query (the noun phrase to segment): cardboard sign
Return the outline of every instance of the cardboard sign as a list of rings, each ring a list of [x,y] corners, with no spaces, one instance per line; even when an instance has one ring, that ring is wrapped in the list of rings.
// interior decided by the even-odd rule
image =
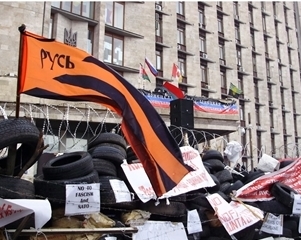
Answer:
[[[90,214],[96,212],[100,212],[100,183],[95,183],[91,184],[67,184],[66,187],[66,193],[65,214],[66,216]]]
[[[189,146],[180,147],[184,161],[184,163],[192,167],[195,171],[190,172],[180,181],[178,185],[168,192],[162,195],[159,199],[169,198],[170,197],[175,196],[195,190],[206,187],[210,187],[216,185],[212,179],[209,174],[204,167],[199,152],[195,149]],[[147,175],[143,168],[142,164],[138,163],[131,164],[123,163],[121,166],[129,182],[139,198],[142,202],[146,202],[152,199],[156,199],[157,197],[154,191]],[[139,181],[136,180],[139,179]]]
[[[124,182],[116,179],[110,179],[110,184],[114,193],[116,201],[116,203],[123,202],[130,202],[132,200],[131,197],[131,192],[130,194],[129,190]]]
[[[188,240],[187,237],[183,223],[170,222],[164,221],[147,221],[142,225],[135,226],[138,230],[138,232],[133,234],[133,240],[165,240]]]
[[[188,211],[187,218],[187,228],[188,234],[192,234],[194,233],[201,232],[203,231],[201,221],[198,213],[196,209],[190,211]]]
[[[301,215],[301,195],[297,194],[294,194],[294,200],[293,204],[292,213],[297,215]]]
[[[270,213],[267,213],[267,215],[265,221],[264,221],[260,230],[267,233],[278,235],[282,235],[283,233],[283,215],[279,215],[278,217]]]
[[[272,173],[270,173],[260,177],[238,189],[235,196],[243,201],[266,201],[270,200],[274,198],[271,194],[269,190],[272,184],[276,182],[280,182],[285,184],[297,191],[301,195],[301,158],[297,158],[292,164]]]
[[[48,200],[41,200],[35,199],[31,200],[19,199],[10,199],[8,200],[0,198],[0,227],[6,226],[6,225],[24,217],[32,213],[36,214],[35,215],[35,228],[40,229],[50,220],[52,212],[50,204]]]
[[[121,166],[129,182],[139,198],[143,203],[147,202],[152,199],[156,199],[157,198],[149,179],[141,163],[139,163],[127,164],[125,161]]]
[[[215,193],[214,194],[207,196],[208,201],[216,212],[219,219],[229,234],[232,235],[254,224],[260,220],[260,218],[263,218],[263,214],[261,210],[257,208],[247,205],[247,207],[244,205],[233,201],[229,203],[224,200],[219,194]],[[248,210],[251,209],[252,211]]]

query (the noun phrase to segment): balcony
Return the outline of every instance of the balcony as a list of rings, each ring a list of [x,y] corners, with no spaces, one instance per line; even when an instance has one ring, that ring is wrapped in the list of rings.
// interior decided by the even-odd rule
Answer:
[[[254,4],[252,1],[248,1],[248,4],[251,8],[258,9]]]
[[[200,51],[200,57],[201,61],[205,61],[210,63],[214,63],[216,62],[208,58],[208,54]]]
[[[288,42],[287,41],[287,45],[288,49],[293,50],[295,50],[292,45],[292,43]]]
[[[282,63],[281,59],[279,57],[277,60],[279,66],[282,67],[286,67],[286,65]]]
[[[275,60],[271,58],[268,52],[265,52],[265,56],[266,60],[273,61]]]
[[[261,54],[258,52],[257,53],[255,46],[252,46],[252,52],[256,55],[263,55]]]
[[[274,18],[275,22],[280,23],[282,23],[282,21],[280,21],[279,17],[276,15],[274,15]]]
[[[224,40],[225,41],[229,42],[230,40],[224,37],[224,32],[220,32],[219,30],[218,35],[218,37]]]
[[[246,24],[240,20],[239,15],[235,14],[234,15],[234,19],[237,23],[244,24]]]
[[[177,13],[177,19],[178,21],[188,25],[193,25],[193,24],[187,21],[186,20],[185,16],[181,14]]]
[[[170,48],[170,47],[163,43],[163,37],[161,36],[157,36],[156,34],[155,38],[156,36],[156,44],[162,47],[169,48]]]
[[[170,16],[170,15],[163,11],[163,9],[162,5],[158,4],[155,4],[155,11],[160,14],[168,16]]]
[[[180,52],[186,55],[190,56],[194,56],[194,54],[186,51],[186,45],[184,45],[179,43],[177,44],[178,50],[178,52]]]
[[[283,113],[290,113],[290,110],[286,109],[285,104],[284,106],[283,104],[281,108]]]
[[[292,85],[291,84],[292,93],[297,94],[300,92]]]
[[[216,91],[212,89],[211,88],[208,82],[201,81],[201,90],[203,90],[207,92],[216,93]]]
[[[249,74],[245,71],[245,70],[241,65],[237,65],[237,70],[240,74],[245,75],[251,75]]]
[[[255,71],[253,71],[253,78],[258,81],[263,81],[263,79],[259,77],[257,72]]]
[[[226,69],[233,70],[231,69],[234,69],[229,66],[227,66],[226,61],[225,59],[219,59],[220,66]]]
[[[199,25],[199,30],[204,32],[207,33],[212,34],[212,32],[208,31],[206,28],[206,24],[202,23],[198,23]]]
[[[217,6],[217,13],[221,14],[222,15],[229,16],[229,14],[228,14],[225,12],[224,12],[222,7],[218,5]]]
[[[278,109],[274,103],[272,102],[274,101],[269,101],[269,108],[272,109]]]
[[[271,34],[265,29],[263,31],[264,36],[266,36],[268,38],[272,38]]]
[[[268,74],[267,79],[267,84],[272,85],[277,85]]]
[[[270,15],[263,6],[261,9],[262,10],[262,14],[267,16],[271,16]]]
[[[249,22],[250,26],[250,28],[254,31],[259,32],[259,30],[258,29],[254,27],[254,23],[253,22]]]
[[[240,47],[241,48],[248,48],[246,46],[242,45],[240,39],[235,39],[235,41],[236,45]]]
[[[284,85],[283,81],[279,81],[280,83],[280,88],[284,90],[287,90],[288,88],[288,87]]]
[[[223,87],[221,87],[221,95],[225,96],[229,96],[228,93],[228,92],[227,88]]]
[[[156,80],[162,81],[162,86],[163,84],[164,81],[172,82],[173,80],[172,79],[164,78],[164,75],[162,70],[156,70],[158,71],[158,75],[156,76]]]

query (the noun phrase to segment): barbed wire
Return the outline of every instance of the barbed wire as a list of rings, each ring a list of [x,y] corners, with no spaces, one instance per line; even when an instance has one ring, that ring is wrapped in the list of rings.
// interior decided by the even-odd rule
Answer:
[[[57,150],[70,151],[75,148],[86,148],[88,139],[103,132],[108,132],[115,128],[116,133],[121,134],[121,122],[122,118],[115,113],[108,109],[94,106],[90,103],[68,103],[70,102],[53,105],[49,104],[41,104],[21,103],[20,108],[20,116],[28,118],[34,124],[38,119],[42,120],[42,130],[45,141],[53,141],[45,152],[53,152]],[[207,148],[214,149],[223,152],[228,142],[227,138],[218,134],[206,131],[194,130],[171,125],[170,131],[177,140],[179,145],[183,145],[185,134],[187,134],[190,145],[196,148],[201,152]],[[263,145],[259,148],[255,145],[250,146],[250,142],[242,146],[246,156],[256,156],[261,157],[264,153],[270,155],[275,155],[279,158],[291,158],[298,157],[299,150],[301,148],[300,144],[290,143],[276,147],[275,149],[269,149]],[[0,102],[0,119],[14,118],[15,114],[16,104],[13,102]],[[109,126],[112,129],[107,129],[107,123],[114,124]],[[71,140],[67,145],[66,137]],[[71,128],[70,121],[72,121],[73,125]],[[56,127],[53,126],[56,121]]]

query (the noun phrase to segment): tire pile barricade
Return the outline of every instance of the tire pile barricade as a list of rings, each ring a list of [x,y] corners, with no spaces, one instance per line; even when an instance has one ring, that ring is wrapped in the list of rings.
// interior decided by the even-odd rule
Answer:
[[[137,197],[120,166],[126,158],[129,163],[139,162],[131,147],[127,147],[125,139],[120,135],[113,133],[101,133],[88,141],[88,151],[67,153],[53,158],[42,167],[43,174],[34,177],[33,183],[23,179],[4,175],[0,175],[0,197],[4,199],[48,199],[51,204],[53,212],[64,208],[66,201],[66,192],[65,188],[67,184],[100,183],[100,193],[101,213],[115,221],[115,227],[127,226],[123,219],[124,214],[137,209],[150,213],[149,220],[179,222],[183,223],[187,234],[187,239],[201,240],[230,239],[253,240],[271,237],[277,239],[282,236],[291,239],[298,239],[300,235],[298,231],[299,221],[299,216],[292,215],[292,210],[295,190],[282,183],[274,183],[269,191],[275,199],[268,201],[249,202],[245,204],[259,208],[266,214],[271,213],[277,216],[283,214],[283,233],[279,235],[274,235],[261,231],[262,220],[230,236],[216,215],[214,210],[207,199],[208,194],[218,193],[227,203],[231,202],[231,194],[248,183],[264,175],[260,170],[248,172],[244,170],[237,174],[232,173],[225,168],[224,159],[221,153],[215,150],[207,150],[202,157],[205,168],[215,182],[215,186],[196,190],[160,201],[158,206],[155,199],[144,203]],[[24,119],[4,120],[0,122],[0,151],[13,144],[22,143],[17,153],[14,175],[16,177],[19,170],[31,156],[38,140],[39,132],[32,123]],[[132,200],[127,202],[117,202],[115,195],[110,183],[112,179],[124,181],[132,195]],[[197,209],[203,231],[188,235],[187,226],[187,211]],[[118,240],[131,238],[130,236],[122,235],[114,235]],[[0,159],[0,169],[5,169],[6,159]],[[14,228],[18,225],[19,220],[5,227]],[[32,218],[27,224],[26,228],[33,227],[34,222]],[[53,218],[44,227],[53,227]],[[280,168],[284,167],[291,162],[281,163]],[[78,219],[84,220],[79,215]],[[104,236],[98,239],[105,239]]]

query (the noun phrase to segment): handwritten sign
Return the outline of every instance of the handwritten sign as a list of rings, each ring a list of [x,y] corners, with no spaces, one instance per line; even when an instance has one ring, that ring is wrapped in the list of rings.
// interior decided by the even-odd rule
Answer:
[[[260,218],[263,218],[263,214],[261,210],[257,208],[248,205],[246,206],[237,202],[232,201],[229,203],[224,200],[219,194],[215,193],[214,194],[207,196],[207,198],[212,207],[216,210],[217,215],[219,219],[229,234],[232,235],[254,224],[260,220]]]
[[[276,182],[280,182],[285,184],[297,191],[301,195],[301,158],[298,158],[292,163],[288,166],[273,172],[260,177],[245,185],[241,188],[236,191],[236,197],[240,198],[243,201],[265,201],[270,200],[274,198],[271,194],[270,189],[271,185]]]
[[[209,174],[204,167],[199,152],[195,149],[189,146],[184,146],[180,148],[183,156],[184,163],[191,167],[196,171],[189,172],[178,184],[178,185],[171,190],[161,196],[159,199],[169,198],[170,197],[175,196],[195,190],[206,187],[210,187],[216,185],[212,179]],[[146,202],[152,199],[156,199],[157,197],[155,193],[147,175],[141,163],[127,164],[125,161],[121,166],[129,182],[139,198],[142,202]],[[139,181],[136,180],[139,179]]]
[[[123,202],[129,202],[133,199],[131,199],[131,194],[129,191],[129,190],[124,182],[116,179],[110,179],[110,184],[114,193],[115,197],[116,203]]]
[[[203,231],[201,221],[198,213],[196,209],[190,211],[188,211],[187,216],[187,228],[188,234],[192,234],[194,233],[201,232]]]
[[[139,163],[127,164],[125,161],[121,166],[129,182],[139,198],[143,203],[147,202],[152,199],[156,199],[156,195],[154,191],[150,181],[141,163]],[[139,181],[136,180],[139,179]]]
[[[66,216],[86,214],[92,213],[101,211],[100,210],[100,184],[98,183],[95,183],[91,184],[67,184],[66,187],[66,195],[65,214]]]
[[[283,215],[279,215],[278,217],[270,213],[267,213],[266,219],[263,223],[261,229],[261,231],[272,234],[281,235],[283,234]]]
[[[294,194],[294,200],[293,204],[292,213],[297,215],[301,215],[301,195],[297,194]]]
[[[50,219],[52,213],[50,204],[48,200],[41,200],[35,199],[31,200],[19,199],[12,199],[6,200],[0,198],[0,228],[8,224],[24,217],[32,213],[36,214],[35,215],[35,228],[38,229],[42,228]]]
[[[164,239],[168,240],[172,239],[173,240],[188,240],[187,237],[183,223],[170,222],[164,221],[147,221],[142,225],[135,226],[138,230],[138,232],[133,234],[133,240],[160,240]]]

